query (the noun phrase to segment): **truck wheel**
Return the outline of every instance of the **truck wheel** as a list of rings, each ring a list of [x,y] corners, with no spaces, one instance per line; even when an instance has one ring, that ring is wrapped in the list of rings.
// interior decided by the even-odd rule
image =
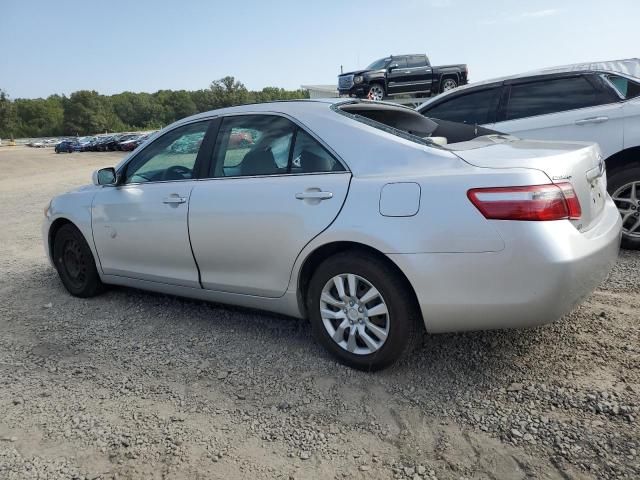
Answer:
[[[452,78],[446,78],[442,80],[441,85],[441,92],[445,92],[453,89],[457,87],[458,85],[456,79]]]
[[[375,83],[370,86],[369,91],[367,97],[369,100],[378,101],[382,101],[385,95],[384,87],[380,84]]]
[[[623,168],[615,170],[608,179],[608,188],[615,203],[619,210],[623,220],[623,232],[621,246],[626,249],[636,250],[640,250],[640,166],[634,166],[630,168]]]

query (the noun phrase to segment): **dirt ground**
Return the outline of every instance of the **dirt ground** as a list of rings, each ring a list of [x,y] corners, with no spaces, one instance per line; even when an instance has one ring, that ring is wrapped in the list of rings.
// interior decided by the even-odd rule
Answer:
[[[622,252],[613,274],[584,304],[555,324],[530,330],[425,336],[422,347],[400,364],[377,374],[360,373],[339,365],[312,340],[307,323],[285,317],[114,287],[100,297],[84,300],[68,296],[45,258],[39,232],[44,208],[53,195],[88,182],[93,169],[115,164],[122,155],[109,153],[55,154],[52,149],[0,148],[0,479],[70,478],[357,479],[569,479],[640,478],[640,253]]]

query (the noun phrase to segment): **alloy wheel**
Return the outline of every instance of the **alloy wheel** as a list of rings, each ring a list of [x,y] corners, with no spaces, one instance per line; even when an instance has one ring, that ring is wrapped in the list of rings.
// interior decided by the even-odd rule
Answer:
[[[623,227],[623,232],[628,236],[636,238],[640,238],[640,181],[636,181],[624,185],[618,189],[613,193],[612,197],[617,206],[622,217]]]
[[[380,101],[382,101],[384,97],[384,91],[382,87],[378,85],[374,85],[370,87],[368,98],[369,96],[369,100]]]
[[[456,82],[452,79],[445,79],[443,83],[442,90],[444,92],[451,90],[457,87],[457,86]]]
[[[377,352],[383,345],[388,337],[390,326],[390,318],[387,305],[382,295],[369,281],[362,277],[351,273],[335,275],[325,285],[322,291],[320,301],[320,313],[324,327],[332,340],[345,350],[355,355],[367,355]]]

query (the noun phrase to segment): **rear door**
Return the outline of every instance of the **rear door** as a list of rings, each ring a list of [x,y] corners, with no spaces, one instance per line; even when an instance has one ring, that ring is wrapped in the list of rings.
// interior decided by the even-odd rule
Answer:
[[[305,245],[330,225],[338,214],[346,197],[351,175],[340,161],[312,135],[287,118],[272,114],[225,116],[219,131],[207,179],[197,182],[192,192],[189,213],[189,232],[195,257],[200,268],[202,285],[205,289],[267,297],[280,297],[286,292],[294,262]]]
[[[427,63],[427,59],[426,55],[409,55],[407,58],[406,81],[404,85],[404,91],[409,92],[423,92],[430,91],[431,89],[433,79],[432,68]]]
[[[623,103],[601,88],[600,79],[585,75],[575,75],[565,77],[517,83],[510,86],[501,120],[492,127],[501,132],[511,133],[523,138],[546,140],[565,140],[598,142],[605,158],[623,149],[624,118]]]

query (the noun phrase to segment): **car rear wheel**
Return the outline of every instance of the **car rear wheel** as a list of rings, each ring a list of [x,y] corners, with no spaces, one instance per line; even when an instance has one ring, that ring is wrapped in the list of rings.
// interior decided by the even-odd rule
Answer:
[[[384,87],[381,84],[375,83],[370,86],[367,97],[370,100],[378,101],[382,101],[385,95]]]
[[[445,92],[453,89],[457,87],[458,86],[456,80],[453,78],[446,78],[442,80],[441,88],[441,92]]]
[[[358,251],[347,251],[329,258],[319,266],[313,275],[309,286],[307,302],[313,332],[317,341],[345,365],[362,370],[373,371],[383,369],[406,355],[421,338],[421,325],[413,294],[407,282],[394,269],[381,259]]]
[[[104,288],[98,274],[92,252],[83,235],[74,225],[65,224],[56,233],[53,248],[53,255],[54,263],[63,284],[72,295],[80,297],[92,297],[102,292]]]
[[[627,249],[640,250],[640,166],[634,166],[634,167],[615,170],[608,180],[609,190],[613,199],[621,214],[623,225],[622,247]]]

